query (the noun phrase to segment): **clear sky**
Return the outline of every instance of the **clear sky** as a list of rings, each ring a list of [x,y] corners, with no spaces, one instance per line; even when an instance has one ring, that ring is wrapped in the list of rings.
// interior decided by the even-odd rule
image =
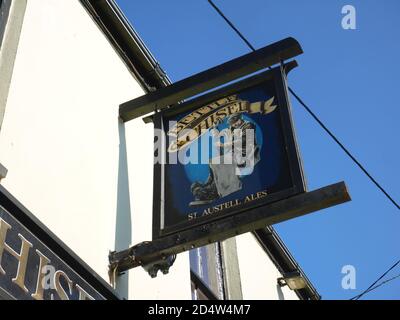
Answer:
[[[215,2],[257,49],[289,36],[297,38],[306,53],[296,58],[300,66],[289,74],[289,84],[398,202],[400,201],[399,176],[400,155],[399,146],[400,129],[398,123],[400,115],[398,95],[400,88],[398,77],[400,73],[400,1],[396,0],[302,0],[215,0]],[[400,213],[310,117],[292,97],[296,129],[309,188],[311,190],[343,180],[347,183],[353,201],[348,203],[276,225],[276,229],[294,256],[324,299],[348,299],[365,289],[400,258]],[[246,46],[217,14],[205,0],[117,0],[124,13],[172,80],[179,80],[249,52]],[[366,295],[363,299],[400,299],[400,278]],[[344,290],[341,285],[343,265],[353,265],[356,269],[356,290]],[[350,4],[356,8],[356,30],[344,30],[341,25],[343,6]],[[400,274],[400,266],[389,274],[388,278]]]

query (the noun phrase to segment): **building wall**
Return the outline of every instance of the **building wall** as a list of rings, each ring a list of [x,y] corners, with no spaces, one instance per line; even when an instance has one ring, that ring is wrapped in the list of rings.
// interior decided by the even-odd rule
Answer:
[[[258,243],[254,236],[250,233],[247,233],[236,237],[236,242],[239,260],[239,264],[242,290],[243,299],[262,300],[297,300],[299,299],[295,292],[290,290],[287,286],[281,287],[277,284],[277,279],[282,276],[275,266]]]
[[[108,251],[125,249],[132,244],[151,239],[152,175],[153,134],[151,125],[145,125],[140,119],[123,125],[118,119],[118,104],[143,94],[143,90],[79,2],[70,0],[28,0],[0,134],[0,161],[8,170],[8,175],[1,183],[101,276],[107,280]],[[119,279],[117,289],[122,296],[137,299],[191,299],[190,286],[189,261],[187,254],[180,254],[169,275],[152,279],[141,269],[135,269]]]

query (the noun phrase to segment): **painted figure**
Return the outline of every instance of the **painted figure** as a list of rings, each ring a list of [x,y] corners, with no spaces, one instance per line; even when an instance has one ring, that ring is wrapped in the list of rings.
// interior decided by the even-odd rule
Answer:
[[[216,145],[222,154],[211,159],[209,164],[210,172],[206,182],[202,183],[197,181],[191,185],[191,191],[195,198],[195,201],[191,202],[189,206],[195,206],[207,204],[233,193],[242,189],[242,184],[241,177],[252,173],[255,165],[260,161],[260,148],[257,144],[256,139],[256,126],[252,122],[244,120],[241,113],[236,113],[229,116],[227,120],[229,127],[224,133],[224,142],[217,141]],[[211,132],[214,137],[220,137],[220,133],[215,127]]]

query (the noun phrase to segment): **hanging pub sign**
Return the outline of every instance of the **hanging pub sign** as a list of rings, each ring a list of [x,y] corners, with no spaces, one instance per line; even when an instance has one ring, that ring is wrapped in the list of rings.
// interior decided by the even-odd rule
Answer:
[[[287,198],[305,191],[305,184],[292,121],[287,89],[285,68],[281,66],[257,75],[217,91],[184,103],[175,108],[157,113],[154,117],[155,132],[154,221],[153,238],[157,238],[236,214],[252,208]]]
[[[119,116],[125,122],[155,112],[152,116],[144,118],[145,122],[154,122],[154,140],[153,240],[140,243],[119,252],[111,252],[109,256],[109,269],[111,273],[122,272],[141,265],[154,278],[159,270],[166,274],[173,263],[176,254],[235,236],[345,202],[351,201],[345,183],[341,182],[307,192],[293,125],[286,78],[289,71],[298,65],[295,60],[287,61],[303,53],[299,43],[293,38],[287,38],[169,85],[157,89],[120,105]],[[226,84],[244,77],[248,77],[233,84]]]

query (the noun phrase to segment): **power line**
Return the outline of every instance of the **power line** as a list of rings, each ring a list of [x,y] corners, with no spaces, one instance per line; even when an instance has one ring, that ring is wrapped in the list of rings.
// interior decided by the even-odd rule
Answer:
[[[374,286],[392,270],[398,265],[400,264],[400,260],[399,260],[385,272],[374,282],[364,291],[360,294],[350,299],[351,300],[357,300],[361,298],[362,296],[371,291],[374,290],[384,284],[395,279],[400,276],[400,275],[395,277],[391,279],[389,279],[376,286]]]
[[[288,89],[291,93],[296,99],[314,119],[324,130],[338,145],[353,161],[364,173],[383,193],[399,210],[400,207],[392,197],[388,193],[371,175],[365,168],[352,154],[338,139],[324,124],[306,104],[302,100],[289,86]]]
[[[398,274],[398,275],[384,281],[368,290],[369,291],[366,291],[362,294],[364,295],[368,293],[377,289],[383,285],[384,285],[388,283],[397,279],[398,278],[400,278],[400,274]],[[349,300],[352,300],[356,298],[356,300],[357,300],[361,297],[357,296]]]
[[[234,25],[211,0],[207,0],[210,4],[219,14],[227,23],[237,34],[246,44],[252,51],[256,51],[256,50],[252,45],[244,36]]]
[[[371,175],[364,167],[350,152],[338,139],[326,126],[315,114],[305,102],[289,87],[287,88],[290,92],[312,117],[322,128],[356,164],[379,189],[399,210],[400,207],[397,203],[385,190]],[[371,291],[375,290],[386,283],[392,281],[400,276],[400,275],[397,276],[382,282],[381,284],[376,284],[400,263],[400,259],[363,292],[355,297],[351,298],[351,300],[358,300],[364,295]],[[253,52],[255,49],[251,44],[244,36],[234,25],[213,2],[212,0],[207,0],[211,5],[217,12],[228,24],[247,45]]]
[[[327,127],[317,116],[302,100],[289,86],[288,89],[295,98],[305,109],[312,117],[322,128],[338,145],[350,158],[363,172],[375,185],[386,197],[389,200],[400,210],[400,206],[389,194],[372,176],[365,168],[339,140]],[[209,3],[216,11],[227,23],[235,32],[246,44],[252,51],[257,51],[245,37],[234,25],[214,3],[212,0],[208,0]]]

